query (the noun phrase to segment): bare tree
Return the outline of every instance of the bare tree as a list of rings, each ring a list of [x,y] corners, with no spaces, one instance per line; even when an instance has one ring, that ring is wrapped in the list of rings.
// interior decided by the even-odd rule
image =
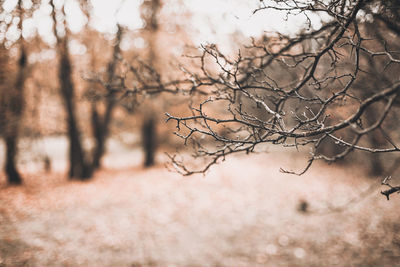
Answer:
[[[88,158],[85,154],[82,145],[80,133],[78,126],[76,114],[76,106],[74,98],[75,96],[75,88],[72,77],[72,67],[68,44],[68,38],[69,34],[66,25],[64,8],[58,9],[59,15],[62,19],[61,23],[57,21],[57,11],[53,0],[49,2],[52,6],[53,32],[57,40],[56,47],[59,58],[59,73],[58,71],[60,92],[65,106],[67,118],[69,145],[69,161],[70,165],[69,170],[69,174],[70,178],[87,179],[92,176],[93,170]],[[62,32],[57,29],[57,25],[61,26]]]
[[[107,68],[105,86],[107,90],[107,96],[105,99],[105,110],[102,114],[99,110],[97,101],[92,100],[91,105],[91,110],[92,126],[93,134],[95,138],[95,146],[93,152],[92,160],[93,168],[96,169],[100,167],[100,162],[105,152],[105,145],[110,129],[110,123],[112,118],[112,114],[117,102],[115,95],[115,91],[113,90],[113,86],[117,77],[116,70],[120,55],[120,44],[122,39],[123,33],[122,27],[118,24],[118,29],[113,47],[113,51],[112,56],[108,64]]]
[[[157,40],[157,33],[159,29],[159,12],[162,6],[161,0],[146,0],[142,2],[141,11],[141,17],[145,24],[144,30],[145,34],[145,38],[148,44],[148,64],[152,69],[157,70],[157,50],[156,46]],[[147,114],[144,118],[142,129],[142,144],[145,155],[144,166],[148,167],[154,165],[155,161],[155,156],[157,144],[156,129],[156,118],[153,110],[150,111],[151,107],[144,107],[148,109]]]
[[[157,35],[160,27],[158,17],[162,5],[160,0],[145,0],[141,6],[141,16],[145,26],[139,34],[146,41],[146,47],[142,53],[135,53],[133,59],[127,60],[121,52],[120,46],[123,36],[123,29],[121,25],[117,25],[118,29],[114,43],[112,56],[108,64],[104,77],[97,75],[88,79],[94,89],[99,83],[104,90],[94,90],[88,94],[96,97],[91,98],[91,109],[92,127],[95,140],[95,147],[93,153],[93,167],[98,168],[100,164],[100,159],[104,153],[106,138],[109,132],[109,126],[112,119],[112,112],[117,105],[124,106],[129,112],[133,112],[138,106],[143,112],[143,122],[141,126],[141,133],[143,150],[145,154],[144,166],[148,167],[153,165],[155,161],[155,153],[157,145],[156,130],[157,119],[153,106],[144,100],[146,95],[157,95],[163,92],[177,92],[177,88],[170,89],[178,81],[163,82],[161,76],[162,70],[158,69]],[[105,101],[105,111],[101,114],[100,109],[96,106]],[[127,85],[133,85],[133,88],[128,88]],[[129,105],[124,105],[124,103],[129,103]],[[150,101],[155,99],[151,97]]]
[[[175,121],[178,135],[194,146],[195,157],[207,158],[207,163],[202,168],[194,170],[174,155],[170,156],[175,167],[184,175],[205,172],[214,164],[229,155],[242,152],[250,153],[264,144],[275,144],[287,147],[310,147],[311,151],[307,165],[300,171],[281,170],[287,173],[304,174],[316,159],[331,162],[344,158],[354,151],[376,154],[384,154],[396,156],[400,149],[398,145],[400,141],[398,120],[400,84],[399,76],[400,30],[399,9],[397,1],[340,0],[336,1],[261,1],[256,13],[272,10],[284,12],[289,16],[305,16],[306,28],[293,37],[279,33],[270,34],[254,40],[234,57],[222,53],[216,45],[203,46],[198,58],[199,65],[196,72],[186,72],[194,89],[208,92],[208,97],[191,105],[192,115],[186,116],[167,115],[168,121]],[[314,27],[311,14],[323,15],[322,26]],[[327,154],[321,147],[331,143],[339,149]],[[379,166],[374,174],[381,175],[384,167]]]
[[[22,1],[20,0],[17,4],[16,12],[19,19],[18,29],[21,33],[20,37],[14,45],[18,46],[19,53],[16,76],[10,75],[10,67],[7,66],[9,61],[8,52],[4,46],[4,42],[1,43],[0,62],[0,83],[2,87],[1,97],[1,108],[0,113],[2,117],[1,124],[2,132],[6,145],[6,155],[5,170],[7,177],[8,184],[21,184],[22,180],[21,176],[17,168],[16,163],[18,149],[17,147],[24,105],[24,92],[25,82],[28,76],[27,51],[25,41],[22,36],[22,25],[24,18],[24,10],[22,6]]]

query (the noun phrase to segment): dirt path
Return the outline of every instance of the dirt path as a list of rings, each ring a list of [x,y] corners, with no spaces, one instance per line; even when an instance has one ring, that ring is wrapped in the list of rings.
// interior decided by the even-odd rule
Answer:
[[[62,174],[42,175],[26,175],[26,186],[22,188],[4,188],[4,177],[0,176],[0,266],[393,266],[400,261],[400,223],[399,219],[400,197],[395,195],[389,203],[379,193],[379,187],[361,201],[340,212],[333,212],[330,206],[339,207],[370,187],[371,180],[365,179],[353,169],[341,169],[323,165],[315,166],[307,175],[300,177],[279,173],[279,166],[289,166],[297,163],[293,157],[282,154],[265,154],[246,157],[232,158],[211,171],[207,177],[200,176],[185,178],[167,171],[160,166],[147,171],[138,168],[100,171],[92,182],[66,182]],[[44,186],[46,180],[50,185]]]

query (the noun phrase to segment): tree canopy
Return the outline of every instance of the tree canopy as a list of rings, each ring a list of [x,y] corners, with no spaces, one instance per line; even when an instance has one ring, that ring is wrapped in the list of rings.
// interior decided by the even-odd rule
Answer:
[[[304,169],[297,171],[281,170],[288,173],[304,174],[316,159],[331,162],[340,160],[357,151],[373,154],[387,154],[393,158],[399,150],[398,120],[400,83],[399,76],[399,37],[400,32],[399,7],[397,1],[345,1],[261,1],[256,13],[278,10],[285,12],[287,16],[305,16],[306,27],[294,36],[280,33],[267,33],[261,38],[253,39],[251,44],[245,46],[233,57],[220,51],[217,45],[202,46],[202,53],[197,56],[199,63],[197,71],[187,72],[188,80],[192,81],[192,90],[206,92],[208,97],[191,105],[191,116],[167,114],[168,120],[176,122],[177,134],[194,146],[195,156],[209,159],[204,167],[197,170],[190,169],[175,156],[170,156],[176,168],[185,175],[206,171],[215,163],[231,154],[242,152],[251,153],[264,144],[276,144],[288,147],[311,147],[310,157]],[[386,166],[379,169],[376,157],[372,163],[376,168],[376,175],[388,175]],[[315,17],[321,20],[316,23]]]

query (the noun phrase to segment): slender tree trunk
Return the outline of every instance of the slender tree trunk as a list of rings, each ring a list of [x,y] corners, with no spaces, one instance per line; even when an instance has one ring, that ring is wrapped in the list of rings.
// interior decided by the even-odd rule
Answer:
[[[105,146],[109,133],[109,127],[112,116],[112,112],[115,104],[115,100],[107,100],[107,104],[106,111],[102,120],[99,116],[96,106],[92,104],[92,126],[94,134],[95,140],[95,146],[93,154],[93,169],[99,169],[101,160],[104,155],[105,151]]]
[[[93,102],[91,107],[92,119],[92,124],[93,134],[95,138],[95,147],[93,153],[93,160],[92,164],[94,169],[98,169],[100,166],[101,160],[105,152],[105,146],[109,133],[110,124],[112,117],[113,112],[116,102],[113,92],[111,88],[115,78],[116,69],[119,55],[120,55],[120,45],[122,38],[123,31],[121,26],[118,25],[118,30],[115,43],[113,49],[113,54],[107,68],[107,84],[108,88],[105,88],[109,91],[106,100],[106,107],[105,111],[102,116],[98,113],[96,102]]]
[[[88,163],[83,149],[80,137],[80,132],[78,128],[77,120],[75,112],[76,108],[75,104],[74,93],[75,89],[72,78],[72,69],[68,46],[68,30],[65,23],[65,14],[62,8],[62,13],[64,20],[65,36],[61,37],[57,31],[57,25],[56,12],[54,4],[54,0],[50,2],[53,9],[52,13],[53,23],[53,32],[57,40],[57,48],[59,59],[59,81],[60,91],[64,104],[67,115],[67,121],[69,145],[69,177],[83,180],[90,178],[93,172],[91,167]]]
[[[91,105],[91,119],[93,135],[95,140],[95,146],[93,152],[93,154],[92,165],[94,169],[98,169],[100,167],[100,163],[102,155],[104,152],[104,136],[102,131],[102,127],[97,109],[96,103],[94,101]]]
[[[155,120],[153,116],[151,116],[147,118],[146,117],[142,126],[142,139],[143,149],[145,153],[145,158],[144,165],[145,167],[149,167],[155,164],[155,157],[157,140],[156,139],[156,127]]]
[[[152,68],[157,69],[158,59],[157,39],[157,35],[159,30],[159,20],[158,16],[162,6],[162,0],[145,0],[142,5],[143,9],[142,14],[142,18],[146,23],[145,31],[146,31],[145,37],[147,40],[149,45],[148,52],[148,58],[149,64]],[[155,157],[157,146],[156,130],[157,118],[154,114],[153,108],[151,105],[145,108],[149,109],[144,117],[144,121],[142,125],[142,144],[145,155],[144,166],[149,167],[155,164]]]
[[[369,155],[370,164],[369,165],[369,174],[372,176],[379,176],[384,174],[385,170],[384,164],[382,159],[380,153],[373,153]],[[374,146],[378,147],[380,146],[384,146],[386,142],[381,134],[376,130],[369,134],[369,142]],[[366,114],[366,120],[368,125],[371,125],[377,121],[377,114],[374,110],[367,109]]]
[[[5,158],[5,171],[8,184],[21,184],[22,180],[16,166],[18,131],[19,122],[15,116],[16,115],[13,111],[18,111],[18,104],[19,98],[17,98],[17,91],[10,79],[9,73],[7,73],[8,69],[8,52],[5,47],[1,44],[0,59],[0,79],[1,91],[0,115],[1,131],[6,145]]]
[[[22,179],[17,168],[16,160],[17,159],[19,131],[22,118],[24,103],[24,88],[27,75],[27,56],[24,41],[21,36],[19,44],[20,53],[18,63],[18,67],[15,84],[10,83],[12,87],[7,92],[3,92],[3,101],[6,100],[3,110],[4,114],[2,114],[3,117],[4,137],[6,144],[6,155],[5,170],[7,177],[7,182],[10,184],[22,184]],[[1,60],[1,67],[6,69],[8,58],[4,47],[2,45]],[[18,7],[20,18],[19,29],[22,29],[23,12],[21,0],[18,3]],[[1,82],[5,84],[6,77],[1,77]],[[1,76],[5,74],[3,68]]]
[[[90,165],[86,161],[80,138],[80,133],[77,125],[77,121],[75,113],[74,90],[74,85],[72,81],[72,70],[66,40],[64,39],[61,49],[59,49],[60,55],[60,59],[59,74],[61,94],[63,98],[67,114],[69,145],[69,159],[70,163],[69,174],[70,178],[87,179],[92,176],[92,171]]]
[[[8,136],[5,138],[6,146],[6,158],[5,169],[7,177],[7,181],[9,185],[10,184],[17,185],[22,184],[22,179],[17,169],[16,165],[17,149],[18,138],[15,134],[14,136]]]
[[[21,44],[20,53],[20,57],[18,67],[18,72],[16,80],[15,89],[11,94],[11,98],[8,106],[9,108],[7,113],[11,116],[8,117],[5,141],[6,141],[6,172],[8,179],[8,183],[13,184],[21,184],[22,180],[16,166],[16,162],[18,147],[17,149],[18,142],[20,123],[22,119],[22,115],[24,103],[23,94],[26,77],[26,68],[27,62],[25,49],[23,44]]]

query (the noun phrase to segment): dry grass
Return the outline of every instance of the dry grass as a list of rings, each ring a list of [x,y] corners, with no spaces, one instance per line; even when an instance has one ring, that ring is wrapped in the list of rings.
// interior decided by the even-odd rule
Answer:
[[[400,198],[396,196],[389,202],[379,194],[379,186],[361,200],[339,212],[333,208],[342,206],[368,188],[373,181],[363,178],[363,174],[352,168],[338,168],[333,166],[317,165],[307,175],[300,177],[279,173],[279,168],[298,165],[295,156],[278,153],[233,158],[213,169],[206,177],[198,176],[187,178],[168,172],[161,166],[148,170],[137,168],[117,170],[108,169],[98,172],[91,182],[68,182],[62,174],[25,174],[26,186],[18,187],[4,187],[4,177],[0,176],[0,266],[394,266],[400,263],[400,223],[399,218]]]

